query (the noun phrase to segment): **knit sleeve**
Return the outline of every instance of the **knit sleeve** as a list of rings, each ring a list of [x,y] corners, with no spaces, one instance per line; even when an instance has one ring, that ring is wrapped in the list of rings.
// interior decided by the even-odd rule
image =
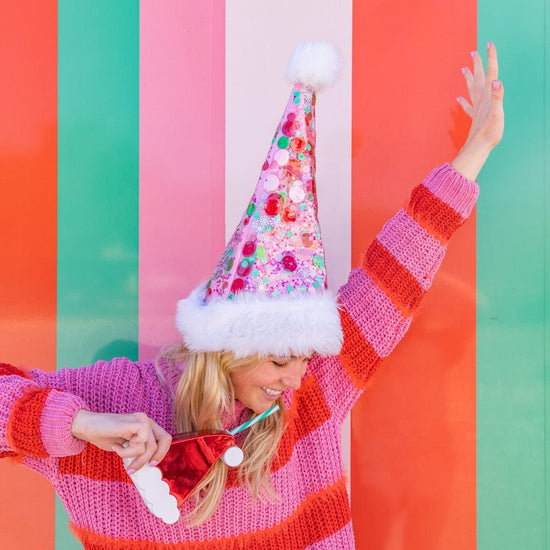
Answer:
[[[361,267],[352,271],[347,282],[339,291],[340,312],[344,338],[339,360],[344,369],[347,383],[356,399],[382,360],[388,356],[409,328],[412,318],[421,300],[430,287],[445,254],[449,238],[470,214],[476,202],[479,191],[477,184],[465,178],[455,171],[450,164],[445,164],[431,171],[422,184],[413,189],[408,205],[387,222],[368,249]]]
[[[40,458],[68,456],[80,453],[83,449],[85,444],[71,436],[71,426],[77,411],[87,407],[83,399],[54,387],[38,384],[33,378],[32,372],[23,371],[9,364],[0,364],[0,456],[28,456]]]

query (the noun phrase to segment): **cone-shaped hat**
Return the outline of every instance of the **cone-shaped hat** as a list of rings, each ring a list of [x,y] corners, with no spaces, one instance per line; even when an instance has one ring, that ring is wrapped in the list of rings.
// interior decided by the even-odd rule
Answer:
[[[342,333],[335,299],[327,290],[325,258],[317,212],[317,201],[315,183],[315,152],[316,138],[315,111],[316,91],[332,83],[339,67],[339,54],[332,45],[325,43],[309,43],[300,45],[291,58],[287,72],[294,85],[262,169],[256,188],[243,216],[208,282],[195,289],[189,297],[179,302],[176,323],[190,351],[232,351],[239,357],[256,354],[282,357],[306,355],[315,352],[325,355],[338,353],[341,346]]]

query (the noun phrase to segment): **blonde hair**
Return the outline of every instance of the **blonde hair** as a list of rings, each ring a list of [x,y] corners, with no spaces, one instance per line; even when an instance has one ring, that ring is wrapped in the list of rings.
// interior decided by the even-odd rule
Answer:
[[[174,364],[185,362],[185,368],[175,390],[174,418],[176,429],[179,433],[223,430],[223,418],[228,415],[233,415],[235,398],[231,377],[231,373],[253,369],[263,359],[257,355],[237,360],[232,352],[207,352],[191,353],[181,344],[163,351],[160,355]],[[280,410],[248,429],[243,445],[244,459],[238,470],[239,483],[247,487],[254,498],[278,499],[271,483],[270,475],[270,466],[275,456],[284,428],[284,405],[280,397],[278,401]],[[227,466],[219,459],[190,496],[195,502],[188,519],[191,525],[197,525],[206,521],[215,511],[225,488],[227,477]],[[251,411],[250,418],[255,414]]]

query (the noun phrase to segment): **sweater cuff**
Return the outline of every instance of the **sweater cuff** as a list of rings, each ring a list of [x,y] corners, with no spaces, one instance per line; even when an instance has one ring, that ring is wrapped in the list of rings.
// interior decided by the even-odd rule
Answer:
[[[479,187],[477,183],[466,178],[456,171],[450,163],[445,163],[430,172],[423,183],[424,186],[430,190],[432,194],[444,202],[452,208],[464,219],[469,216],[477,200],[479,193]]]
[[[43,446],[48,455],[54,457],[59,457],[75,455],[83,451],[86,443],[73,437],[71,431],[72,424],[75,417],[79,410],[87,408],[83,400],[79,397],[56,390],[49,391],[49,393],[42,412],[40,424]]]

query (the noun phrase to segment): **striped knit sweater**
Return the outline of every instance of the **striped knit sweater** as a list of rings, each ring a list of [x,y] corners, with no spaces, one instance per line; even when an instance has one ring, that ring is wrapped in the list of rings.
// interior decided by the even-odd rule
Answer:
[[[163,366],[166,384],[159,383],[153,362],[135,363],[125,358],[99,362],[89,367],[46,373],[38,370],[27,373],[8,365],[0,365],[0,456],[14,456],[50,480],[70,515],[73,531],[87,550],[156,550],[161,548],[214,550],[247,549],[326,549],[337,550],[354,548],[354,538],[341,454],[341,425],[372,374],[406,332],[414,311],[428,289],[444,255],[448,238],[469,215],[478,196],[478,186],[456,173],[448,163],[431,172],[423,183],[414,189],[408,205],[388,222],[368,249],[362,266],[352,271],[348,282],[339,291],[344,341],[340,356],[313,358],[299,391],[285,393],[290,420],[272,470],[272,482],[281,499],[273,504],[257,501],[229,475],[227,487],[215,514],[204,524],[189,529],[183,520],[169,526],[149,513],[126,473],[118,456],[72,438],[70,430],[73,417],[81,407],[100,412],[129,413],[142,410],[169,431],[173,431],[171,385],[176,383],[179,373],[167,364]],[[188,511],[184,502],[182,517]]]

